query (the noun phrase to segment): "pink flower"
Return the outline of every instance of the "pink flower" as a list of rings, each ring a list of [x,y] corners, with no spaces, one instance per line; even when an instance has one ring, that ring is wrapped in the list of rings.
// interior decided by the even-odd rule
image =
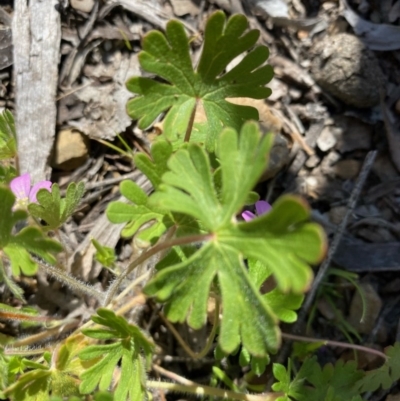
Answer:
[[[38,191],[43,188],[51,192],[51,181],[41,181],[31,187],[31,178],[29,173],[26,173],[13,179],[10,183],[10,189],[14,194],[16,198],[16,206],[22,207],[26,207],[28,203],[33,203],[37,202],[36,196]]]
[[[243,211],[242,216],[245,221],[249,221],[255,218],[256,217],[269,212],[270,211],[272,207],[268,202],[260,200],[255,203],[256,214],[253,213],[249,211]]]

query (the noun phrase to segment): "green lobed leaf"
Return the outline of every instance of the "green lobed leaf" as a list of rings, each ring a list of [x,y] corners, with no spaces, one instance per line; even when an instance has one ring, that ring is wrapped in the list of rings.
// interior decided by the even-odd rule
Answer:
[[[277,317],[282,321],[288,323],[294,323],[297,319],[297,315],[294,311],[300,308],[304,299],[304,294],[284,293],[279,288],[275,288],[264,294],[262,296],[264,300],[274,312]],[[260,288],[271,274],[272,273],[271,269],[258,260],[250,259],[247,261],[249,268],[249,275],[257,288]]]
[[[78,205],[84,193],[84,182],[77,183],[70,183],[67,189],[65,198],[61,198],[60,191],[58,184],[53,184],[50,192],[44,189],[39,190],[37,194],[37,199],[38,203],[32,203],[28,205],[28,210],[32,216],[42,220],[47,224],[45,228],[48,230],[53,230],[59,228],[71,216]]]
[[[30,252],[42,258],[49,263],[54,264],[55,260],[54,255],[62,250],[62,246],[57,242],[47,238],[43,234],[38,228],[32,227],[26,227],[19,231],[17,234],[13,235],[13,228],[18,222],[27,218],[27,214],[23,211],[18,210],[13,212],[12,208],[15,201],[15,197],[11,191],[7,188],[0,186],[0,215],[4,217],[0,226],[0,247],[10,260],[12,272],[14,276],[18,276],[21,271],[25,274],[30,275],[35,274],[37,270],[37,264],[31,259]],[[12,286],[12,282],[8,282],[10,286],[17,295],[18,290]]]
[[[14,118],[12,114],[9,110],[5,110],[0,113],[0,160],[8,159],[15,157],[17,152],[16,135],[15,125]]]
[[[0,165],[0,184],[4,184],[8,185],[11,180],[17,176],[17,172],[14,166]]]
[[[15,202],[15,197],[9,188],[0,185],[0,216],[2,216],[2,221],[0,225],[0,249],[4,248],[9,242],[11,238],[12,234],[12,230],[17,222],[25,220],[27,216],[26,212],[19,210],[13,211],[12,208]]]
[[[350,400],[352,401],[361,400],[357,386],[357,382],[364,377],[364,372],[357,369],[356,363],[352,361],[345,363],[340,359],[335,365],[326,364],[322,369],[315,358],[310,358],[304,362],[295,378],[295,383],[301,383],[302,385],[296,387],[296,395],[292,391],[288,393],[299,401],[319,401],[324,400],[335,401]]]
[[[59,243],[50,239],[46,238],[40,230],[34,227],[26,227],[17,234],[11,237],[7,245],[3,248],[4,252],[9,258],[11,262],[12,272],[14,276],[18,276],[21,272],[27,275],[35,274],[37,269],[37,264],[31,258],[29,252],[30,252],[40,257],[47,262],[54,265],[56,262],[54,255],[63,249]]]
[[[161,182],[162,175],[168,170],[167,162],[172,153],[172,145],[166,141],[160,140],[152,144],[151,149],[151,158],[145,154],[141,153],[137,153],[134,157],[134,161],[138,169],[143,172],[150,181],[155,189],[157,189]]]
[[[26,303],[26,301],[24,297],[24,292],[21,287],[18,286],[15,282],[12,277],[7,274],[4,268],[3,262],[0,259],[0,282],[4,282],[4,283],[8,288],[16,299],[18,299],[24,303]]]
[[[52,355],[45,353],[44,358],[45,362],[39,363],[27,359],[15,358],[10,362],[9,370],[13,383],[3,392],[8,396],[12,396],[12,400],[30,401],[37,400],[50,400],[50,395],[55,396],[70,397],[68,396],[79,395],[78,387],[79,381],[78,376],[84,370],[80,360],[76,357],[78,352],[86,345],[83,335],[76,335],[65,340],[65,342],[54,350]]]
[[[167,229],[172,223],[171,219],[164,210],[151,204],[147,195],[137,184],[130,180],[126,180],[120,183],[120,193],[132,203],[127,203],[119,201],[111,202],[106,209],[106,214],[109,220],[114,224],[127,223],[121,233],[122,237],[127,238],[131,237],[137,233],[144,225],[149,223],[150,225],[140,231],[138,238],[149,243],[154,243]]]
[[[244,122],[251,119],[258,120],[258,112],[254,107],[236,105],[226,100],[228,98],[247,97],[261,99],[268,97],[272,91],[264,86],[272,79],[273,73],[271,66],[264,64],[270,54],[265,46],[254,47],[259,36],[259,30],[248,30],[248,21],[244,15],[233,15],[227,21],[224,13],[218,10],[208,19],[205,29],[203,50],[197,70],[194,71],[190,56],[189,42],[182,23],[174,20],[168,22],[165,35],[158,31],[152,31],[145,35],[139,57],[139,61],[143,69],[162,78],[167,83],[162,83],[146,77],[133,77],[127,83],[127,89],[139,95],[127,103],[128,114],[134,119],[139,119],[139,127],[143,129],[151,125],[161,113],[168,111],[164,123],[164,132],[167,139],[171,141],[179,140],[181,143],[188,128],[192,113],[201,103],[207,118],[207,127],[201,127],[207,133],[206,146],[209,151],[214,150],[216,136],[224,126],[240,129]],[[244,52],[248,52],[240,63],[226,74],[225,69],[232,60]]]
[[[51,373],[46,367],[41,369],[36,369],[23,374],[19,376],[16,382],[5,390],[4,393],[7,396],[12,396],[12,400],[27,401],[48,401],[50,398],[50,381]]]
[[[309,212],[304,203],[294,197],[283,198],[269,214],[256,219],[249,223],[237,223],[235,216],[245,203],[249,193],[266,165],[267,153],[271,145],[271,137],[261,137],[255,123],[244,124],[240,137],[233,129],[225,129],[219,138],[217,152],[221,166],[222,186],[218,195],[210,169],[210,163],[204,150],[196,144],[189,144],[187,148],[177,151],[168,162],[169,171],[163,176],[163,183],[152,197],[152,201],[164,209],[185,214],[199,220],[199,227],[212,235],[210,240],[176,264],[164,266],[145,288],[145,292],[166,303],[166,313],[169,320],[182,322],[186,318],[192,327],[199,328],[205,323],[208,294],[211,289],[222,292],[223,314],[219,339],[221,348],[227,353],[233,352],[241,342],[252,355],[261,357],[279,347],[280,339],[276,316],[250,277],[244,263],[244,257],[256,257],[275,274],[279,285],[285,290],[301,291],[308,287],[312,274],[308,262],[316,262],[323,255],[324,239],[321,228],[308,222]],[[311,243],[307,249],[300,243],[299,238]],[[281,316],[288,312],[282,309]],[[269,225],[263,221],[268,217]],[[255,252],[255,244],[260,248]],[[292,316],[284,316],[290,320]]]
[[[97,240],[93,239],[91,241],[95,248],[96,248],[95,259],[104,266],[108,268],[109,268],[113,267],[116,261],[115,249],[101,245]]]
[[[115,387],[114,396],[116,400],[122,400],[141,401],[145,399],[146,389],[145,383],[146,373],[146,365],[142,357],[143,353],[149,361],[154,346],[141,331],[135,326],[128,324],[124,318],[117,316],[111,310],[103,309],[99,309],[96,316],[92,317],[93,321],[106,327],[103,329],[89,329],[83,330],[84,334],[90,337],[100,339],[109,339],[114,338],[116,341],[110,344],[98,345],[91,345],[80,352],[79,357],[84,361],[94,360],[94,364],[81,375],[82,381],[80,387],[81,394],[89,394],[98,386],[100,390],[107,390],[111,384],[115,367],[120,363],[120,377],[118,382]]]
[[[385,390],[389,389],[392,385],[394,383],[400,379],[400,343],[398,342],[391,346],[385,349],[385,353],[388,357],[388,359],[382,366],[377,369],[367,372],[364,378],[359,382],[360,392],[364,392],[368,391],[372,392],[377,390],[381,387]]]

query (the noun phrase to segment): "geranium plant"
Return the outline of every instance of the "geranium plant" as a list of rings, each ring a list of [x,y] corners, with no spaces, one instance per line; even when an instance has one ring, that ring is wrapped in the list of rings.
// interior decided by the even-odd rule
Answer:
[[[78,281],[56,263],[56,255],[64,249],[56,239],[57,231],[73,213],[84,193],[84,185],[72,183],[62,198],[58,185],[45,181],[31,186],[29,175],[23,174],[10,180],[16,171],[4,167],[0,189],[0,268],[2,280],[22,302],[24,293],[14,280],[22,275],[34,275],[39,266],[75,291],[83,292],[96,299],[99,308],[94,316],[65,339],[42,350],[12,348],[12,344],[20,344],[19,339],[12,339],[9,347],[0,351],[2,398],[21,401],[36,400],[85,399],[126,401],[147,399],[152,388],[241,400],[343,400],[360,400],[363,392],[389,386],[400,377],[398,362],[400,352],[398,344],[380,355],[384,360],[381,368],[371,372],[358,371],[354,362],[321,368],[315,358],[308,358],[298,371],[292,371],[290,360],[286,366],[275,364],[273,370],[277,383],[259,395],[246,395],[247,389],[236,386],[222,370],[215,366],[214,372],[230,389],[187,383],[165,383],[149,379],[146,375],[157,347],[149,335],[123,317],[124,308],[115,310],[113,301],[119,297],[121,285],[135,268],[157,256],[154,273],[141,294],[160,304],[169,322],[185,322],[196,330],[207,324],[207,312],[210,302],[215,306],[212,330],[204,350],[198,354],[187,350],[194,359],[215,351],[216,359],[239,353],[240,364],[248,366],[252,375],[261,375],[282,343],[280,322],[293,323],[313,276],[313,268],[325,255],[326,239],[322,228],[310,220],[310,209],[302,198],[286,194],[271,205],[261,200],[253,190],[267,165],[273,139],[271,134],[261,133],[257,125],[258,113],[256,109],[230,103],[229,98],[238,97],[265,98],[272,92],[265,86],[273,76],[272,68],[267,64],[268,48],[257,45],[258,30],[249,30],[246,18],[236,14],[227,20],[223,12],[216,12],[209,19],[205,28],[203,50],[197,67],[193,68],[190,53],[190,42],[181,22],[169,21],[165,34],[153,30],[145,36],[139,59],[142,68],[156,78],[132,77],[126,85],[135,96],[126,104],[128,113],[144,129],[149,128],[158,116],[163,115],[163,133],[152,146],[150,154],[136,153],[133,161],[154,186],[149,196],[134,181],[121,182],[120,190],[126,201],[110,202],[105,213],[112,223],[127,223],[121,233],[124,238],[135,237],[148,247],[120,273],[104,292]],[[108,268],[114,265],[115,253],[94,239],[98,260]],[[29,319],[29,315],[9,306],[0,311],[0,316],[18,320]],[[4,114],[0,128],[6,126],[10,141],[2,140],[9,149],[14,133],[10,114]],[[198,108],[205,109],[206,121],[198,124],[195,118]],[[242,53],[244,58],[233,68],[227,71],[228,64]],[[275,284],[267,291],[261,287],[270,278]]]

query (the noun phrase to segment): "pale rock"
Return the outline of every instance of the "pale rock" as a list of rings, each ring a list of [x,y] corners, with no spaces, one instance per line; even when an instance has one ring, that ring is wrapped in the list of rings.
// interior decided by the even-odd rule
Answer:
[[[173,8],[174,14],[179,17],[189,14],[193,16],[197,16],[199,12],[199,8],[193,1],[189,0],[170,0]]]
[[[85,13],[89,13],[92,11],[94,4],[95,0],[70,0],[70,3],[71,7],[78,11],[84,12]]]
[[[325,126],[327,127],[324,127],[318,139],[317,140],[317,145],[320,150],[324,152],[325,152],[331,149],[336,145],[337,141],[337,140],[334,134],[334,127],[330,126]]]
[[[59,169],[66,171],[74,170],[83,164],[88,158],[90,140],[87,137],[75,129],[68,128],[60,131],[57,136],[53,155],[52,166]]]
[[[319,85],[325,90],[338,98],[347,104],[361,108],[367,108],[379,104],[380,100],[380,92],[384,87],[386,83],[385,78],[380,68],[378,60],[374,53],[366,47],[360,39],[354,35],[346,33],[342,33],[334,35],[327,35],[321,40],[319,40],[311,50],[312,58],[312,74]]]
[[[321,160],[316,154],[312,155],[307,159],[306,164],[305,162],[306,167],[310,168],[314,168],[319,164]]]

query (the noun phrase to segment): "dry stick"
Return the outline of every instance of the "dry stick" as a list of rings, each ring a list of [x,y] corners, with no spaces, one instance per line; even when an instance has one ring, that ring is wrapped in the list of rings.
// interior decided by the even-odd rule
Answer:
[[[283,395],[282,393],[247,394],[239,393],[232,391],[201,385],[186,379],[157,365],[153,365],[153,369],[164,376],[176,381],[181,384],[147,380],[145,385],[148,387],[167,390],[177,392],[195,394],[199,396],[208,396],[220,398],[228,400],[257,401],[272,401]]]
[[[297,321],[294,325],[292,331],[298,333],[313,302],[318,288],[324,278],[342,238],[349,218],[353,212],[362,188],[375,160],[378,151],[369,151],[364,162],[359,176],[349,199],[346,213],[334,236],[333,241],[330,247],[326,258],[321,265],[313,283],[313,284],[299,313]],[[277,362],[282,363],[288,358],[291,341],[288,341],[282,349]]]
[[[346,348],[360,351],[371,354],[376,355],[384,359],[385,361],[388,360],[388,356],[382,352],[375,349],[355,344],[352,344],[341,342],[330,340],[321,339],[313,338],[309,338],[301,336],[294,335],[292,334],[282,333],[282,337],[285,339],[310,343],[322,343],[325,345],[332,347]]]

